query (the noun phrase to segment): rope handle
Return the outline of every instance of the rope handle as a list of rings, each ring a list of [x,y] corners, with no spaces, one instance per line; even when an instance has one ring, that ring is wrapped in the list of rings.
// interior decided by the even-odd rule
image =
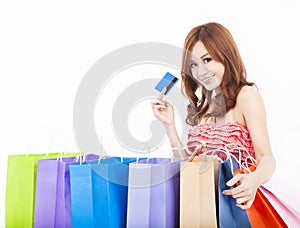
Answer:
[[[207,152],[206,151],[206,143],[203,141],[201,141],[201,144],[197,146],[192,154],[188,160],[188,162],[192,162],[199,151],[199,150],[203,150],[201,151],[205,150],[203,153]]]

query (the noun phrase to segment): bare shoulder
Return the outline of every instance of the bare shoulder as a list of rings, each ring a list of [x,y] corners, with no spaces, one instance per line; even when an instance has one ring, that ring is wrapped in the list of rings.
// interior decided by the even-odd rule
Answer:
[[[265,109],[263,100],[256,86],[244,86],[240,91],[237,98],[237,104],[238,108],[246,120],[247,119],[259,118],[258,115],[263,116],[264,116],[265,112]]]
[[[240,106],[246,106],[252,103],[259,103],[263,102],[262,99],[262,98],[256,86],[244,86],[240,91],[237,97],[237,104]]]
[[[238,95],[238,99],[247,99],[252,96],[258,96],[259,94],[259,92],[256,86],[252,85],[254,86],[243,86],[240,91]]]

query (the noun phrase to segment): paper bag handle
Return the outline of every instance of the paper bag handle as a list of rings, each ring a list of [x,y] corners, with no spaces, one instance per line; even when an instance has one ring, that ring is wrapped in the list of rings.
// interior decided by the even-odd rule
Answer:
[[[201,144],[197,146],[192,154],[188,160],[188,162],[192,162],[196,155],[199,151],[200,150],[206,150],[206,145],[204,141],[201,141]]]

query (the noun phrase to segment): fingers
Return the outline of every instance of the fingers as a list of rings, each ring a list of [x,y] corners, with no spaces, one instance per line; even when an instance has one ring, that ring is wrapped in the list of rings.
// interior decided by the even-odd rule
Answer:
[[[247,195],[247,196],[239,198],[236,199],[236,203],[239,205],[244,205],[242,204],[246,203],[254,197],[251,195]]]
[[[167,107],[164,105],[155,105],[154,107],[153,105],[153,110],[154,110],[158,111],[162,109],[166,109]]]
[[[155,116],[156,117],[160,119],[163,118],[172,118],[172,106],[167,101],[159,100],[161,99],[156,99],[151,102],[152,109]]]
[[[242,209],[249,209],[251,206],[255,198],[256,192],[256,188],[253,188],[253,187],[250,181],[249,183],[249,178],[248,174],[237,174],[230,180],[225,184],[232,187],[231,188],[223,191],[222,193],[226,195],[232,195],[232,197],[236,199],[236,205]],[[231,186],[238,185],[235,188]]]
[[[243,184],[240,184],[236,187],[232,188],[229,190],[225,190],[225,193],[232,195],[234,198],[243,197],[248,195],[252,195],[253,193],[247,185],[246,183],[241,183]]]
[[[245,210],[250,208],[252,205],[254,201],[255,197],[254,197],[250,199],[244,204],[237,204],[236,206],[240,207],[240,208]]]
[[[223,191],[222,193],[226,195],[232,195],[237,194],[245,189],[242,188],[244,187],[240,185],[240,183],[243,177],[243,175],[237,174],[237,175],[233,177],[233,178],[226,182],[226,185],[232,188]],[[231,187],[235,185],[239,185],[237,187],[233,188],[234,187]]]
[[[153,108],[153,112],[155,117],[159,118],[165,116],[161,113],[165,110],[167,109],[164,107],[157,107],[157,106]]]
[[[151,105],[153,106],[158,105],[165,105],[166,102],[159,99],[154,99],[156,100],[151,101]]]
[[[156,99],[152,101],[151,104],[151,105],[154,111],[154,108],[158,108],[162,109],[166,108],[170,106],[170,102],[169,104],[167,101],[159,99]]]
[[[165,126],[169,126],[173,124],[174,120],[174,113],[173,106],[168,102],[162,99],[157,98],[151,102],[152,109],[155,117],[162,122]]]
[[[222,193],[226,195],[232,195],[232,197],[236,199],[236,205],[243,209],[247,209],[251,207],[253,200],[254,202],[255,194],[251,193],[248,189],[246,190],[241,190],[242,188],[237,189],[238,187],[228,190],[224,190]],[[234,194],[233,192],[238,192]]]
[[[253,192],[247,188],[240,186],[227,190],[224,190],[222,193],[226,195],[232,195],[232,197],[237,199],[240,198],[248,197],[253,195]]]
[[[167,90],[167,89],[168,88],[164,87],[159,96],[159,99],[162,99]]]
[[[231,180],[227,181],[226,185],[228,186],[232,186],[236,184],[238,184],[238,182],[240,182],[243,178],[244,174],[238,174],[234,176]]]
[[[253,193],[250,189],[243,187],[244,188],[236,189],[237,188],[233,189],[232,193],[232,197],[235,198],[240,198],[250,196],[254,195],[253,194]]]

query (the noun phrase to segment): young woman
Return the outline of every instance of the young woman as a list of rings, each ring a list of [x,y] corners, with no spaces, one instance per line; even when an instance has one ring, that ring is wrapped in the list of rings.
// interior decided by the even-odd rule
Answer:
[[[275,169],[276,163],[271,149],[266,122],[266,113],[263,101],[255,85],[246,80],[246,71],[238,49],[230,32],[223,26],[217,23],[208,23],[193,28],[188,34],[185,40],[181,74],[182,78],[182,90],[191,103],[188,105],[186,123],[192,126],[188,136],[188,149],[184,150],[184,156],[190,156],[201,143],[208,149],[225,148],[235,156],[242,156],[243,161],[249,155],[256,159],[257,163],[256,170],[249,174],[237,174],[226,184],[232,186],[239,182],[239,186],[223,191],[223,194],[230,195],[236,198],[237,206],[243,209],[251,208],[258,187],[270,179]],[[170,103],[162,99],[156,99],[151,103],[155,117],[163,123],[172,148],[184,147],[177,133],[174,122],[174,110]],[[221,159],[225,158],[224,153],[217,153]],[[204,151],[199,149],[198,154]]]

